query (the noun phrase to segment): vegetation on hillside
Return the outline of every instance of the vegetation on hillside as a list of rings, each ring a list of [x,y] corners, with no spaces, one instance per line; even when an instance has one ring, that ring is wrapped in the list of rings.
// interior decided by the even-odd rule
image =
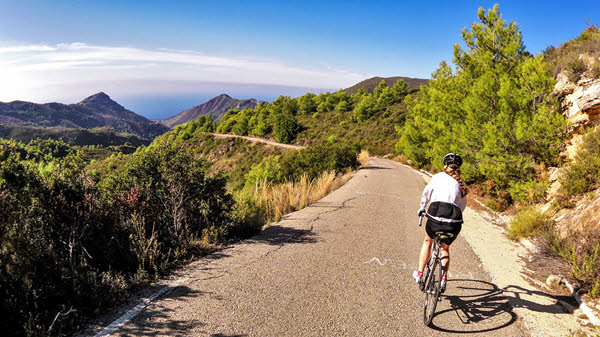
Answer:
[[[238,111],[229,111],[221,120],[217,127],[216,132],[272,138],[280,142],[307,145],[325,141],[334,143],[340,140],[347,144],[354,143],[374,154],[385,155],[394,151],[393,145],[396,137],[396,128],[403,124],[405,111],[404,98],[409,94],[410,90],[404,81],[400,80],[390,87],[382,80],[372,94],[361,90],[351,96],[342,90],[335,93],[307,94],[297,98],[282,96],[272,103],[262,103],[254,109]]]
[[[404,81],[411,90],[418,90],[421,85],[428,85],[428,79],[413,78],[397,76],[398,77],[389,77],[385,78],[376,76],[362,81],[348,88],[343,90],[349,94],[353,94],[357,93],[361,88],[368,93],[373,93],[376,87],[383,81],[389,86],[393,86],[397,82],[400,80]]]
[[[79,146],[98,146],[102,147],[117,146],[128,144],[136,148],[143,145],[150,145],[149,141],[133,134],[119,133],[108,127],[88,129],[84,129],[57,127],[50,127],[46,128],[22,126],[10,126],[0,125],[0,138],[9,139],[26,143],[36,139],[48,139],[61,140],[70,145]]]
[[[0,102],[0,118],[2,124],[44,127],[91,128],[110,127],[117,132],[135,134],[150,140],[166,132],[169,128],[161,124],[153,122],[142,116],[138,115],[115,102],[107,95],[102,92],[91,96],[76,104],[66,104],[56,103],[38,104],[30,102],[18,101],[7,103]]]
[[[119,153],[101,161],[86,162],[85,148],[71,146],[61,141],[38,140],[25,144],[13,141],[0,140],[0,294],[1,329],[19,335],[55,335],[66,331],[86,317],[122,299],[131,286],[165,273],[174,264],[207,245],[254,234],[271,219],[278,219],[286,212],[303,207],[333,187],[338,173],[357,167],[358,148],[327,143],[299,151],[286,151],[262,144],[254,144],[242,139],[217,139],[206,133],[214,128],[212,120],[203,116],[197,120],[155,139],[153,143],[130,154]],[[267,167],[261,166],[264,160],[279,164]]]
[[[549,47],[545,52],[547,68],[551,71],[551,74],[555,77],[563,71],[566,71],[567,75],[572,82],[577,82],[586,71],[589,77],[596,78],[600,78],[600,61],[595,61],[588,67],[584,61],[584,57],[591,57],[597,60],[600,56],[600,29],[596,26],[591,25],[581,34],[576,38],[570,40],[562,44],[558,47]]]

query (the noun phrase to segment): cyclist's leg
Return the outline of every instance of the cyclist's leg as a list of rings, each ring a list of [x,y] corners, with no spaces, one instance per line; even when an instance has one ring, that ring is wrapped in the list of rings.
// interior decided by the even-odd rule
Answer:
[[[442,271],[442,277],[445,278],[447,274],[448,269],[449,269],[450,262],[450,258],[449,247],[451,246],[445,243],[441,243],[441,251]]]
[[[424,269],[426,264],[430,257],[430,253],[432,242],[433,244],[433,239],[431,238],[426,234],[423,243],[420,254],[418,271],[422,273]]]

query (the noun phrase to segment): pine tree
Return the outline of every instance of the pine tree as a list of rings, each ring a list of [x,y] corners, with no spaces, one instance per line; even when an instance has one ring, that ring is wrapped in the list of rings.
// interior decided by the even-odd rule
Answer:
[[[541,56],[533,57],[525,50],[520,29],[515,22],[505,23],[496,4],[492,10],[485,11],[481,7],[478,12],[480,22],[472,24],[470,28],[461,31],[467,49],[462,49],[459,44],[454,45],[454,59],[455,71],[444,61],[432,76],[430,86],[426,87],[407,104],[410,114],[396,148],[418,165],[428,167],[432,165],[439,171],[442,165],[441,159],[446,152],[458,152],[466,159],[462,170],[469,181],[493,180],[500,188],[530,180],[535,176],[535,167],[540,164],[545,165],[555,164],[565,122],[551,93],[554,81],[543,68]]]

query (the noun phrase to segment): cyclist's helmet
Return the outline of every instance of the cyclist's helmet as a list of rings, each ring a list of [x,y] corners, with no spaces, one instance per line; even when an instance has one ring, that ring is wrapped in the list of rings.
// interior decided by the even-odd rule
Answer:
[[[449,153],[445,155],[443,159],[443,163],[444,165],[448,165],[453,164],[458,166],[459,167],[462,165],[463,161],[462,157],[458,154],[454,153]]]

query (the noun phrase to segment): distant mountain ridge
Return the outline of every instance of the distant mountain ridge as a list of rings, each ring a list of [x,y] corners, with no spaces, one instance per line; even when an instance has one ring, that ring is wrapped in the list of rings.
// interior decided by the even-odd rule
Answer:
[[[0,124],[9,125],[44,127],[91,128],[111,126],[116,132],[135,134],[151,140],[169,130],[163,125],[152,121],[125,108],[113,100],[103,92],[99,92],[75,104],[49,103],[43,104],[21,101],[15,101],[8,103],[0,102]]]
[[[422,85],[428,85],[429,81],[428,79],[413,78],[407,77],[398,76],[394,77],[389,77],[385,78],[376,76],[365,80],[358,83],[348,88],[344,89],[348,94],[352,94],[357,93],[359,89],[363,89],[369,93],[373,93],[374,90],[383,79],[389,87],[393,86],[397,81],[401,79],[405,81],[409,88],[414,90],[419,88]]]
[[[171,128],[177,125],[186,123],[190,121],[195,120],[201,115],[210,115],[215,122],[219,121],[223,115],[224,115],[230,110],[242,110],[255,108],[259,102],[255,99],[251,99],[241,100],[233,98],[226,94],[222,94],[215,97],[204,103],[186,110],[176,115],[160,121],[163,124]]]

